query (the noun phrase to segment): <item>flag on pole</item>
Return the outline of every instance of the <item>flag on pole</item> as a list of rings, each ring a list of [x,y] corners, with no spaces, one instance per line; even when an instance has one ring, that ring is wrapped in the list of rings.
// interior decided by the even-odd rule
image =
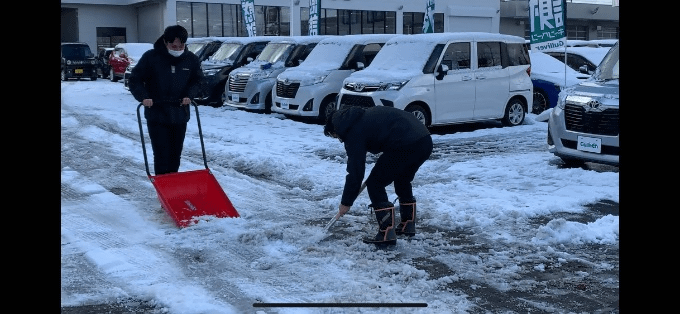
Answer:
[[[310,36],[317,35],[319,34],[319,15],[321,4],[321,0],[309,0],[309,13],[308,32]]]
[[[422,32],[425,33],[434,33],[434,17],[433,17],[435,6],[435,0],[425,0],[426,2],[426,9],[424,17],[423,28]]]
[[[249,37],[256,36],[256,26],[255,21],[254,4],[254,0],[241,0],[244,21],[247,32]]]
[[[566,48],[566,5],[565,0],[529,0],[529,15],[531,28],[530,31],[530,42],[532,50],[537,51],[553,50],[557,48]]]

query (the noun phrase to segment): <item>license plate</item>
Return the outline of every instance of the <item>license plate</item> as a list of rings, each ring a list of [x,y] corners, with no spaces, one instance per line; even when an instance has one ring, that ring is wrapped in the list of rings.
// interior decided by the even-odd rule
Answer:
[[[599,138],[588,137],[582,136],[578,136],[577,149],[577,150],[590,152],[597,153],[601,153],[601,139]]]
[[[289,109],[289,104],[286,102],[281,102],[281,108],[284,109]]]
[[[239,102],[239,94],[235,93],[231,95],[231,100],[234,102]]]
[[[78,74],[83,74],[83,69],[75,69],[75,73]]]

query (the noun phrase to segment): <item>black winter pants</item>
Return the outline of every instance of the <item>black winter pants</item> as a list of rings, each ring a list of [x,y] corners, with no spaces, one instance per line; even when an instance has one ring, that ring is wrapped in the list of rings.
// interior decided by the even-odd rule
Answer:
[[[370,199],[373,205],[383,204],[389,202],[385,188],[388,185],[394,182],[394,186],[395,192],[401,201],[411,201],[415,200],[413,195],[411,183],[421,165],[430,157],[433,147],[432,137],[428,135],[415,143],[398,148],[394,150],[383,152],[377,161],[366,181],[366,188]]]
[[[178,172],[180,164],[180,158],[183,148],[183,144],[187,127],[187,123],[174,124],[170,124],[155,122],[151,122],[147,121],[147,126],[152,147],[154,162],[154,171],[156,175]]]

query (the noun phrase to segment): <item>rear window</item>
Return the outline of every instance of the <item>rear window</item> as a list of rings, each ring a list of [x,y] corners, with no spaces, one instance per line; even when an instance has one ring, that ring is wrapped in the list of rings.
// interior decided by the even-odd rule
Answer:
[[[526,65],[530,64],[530,58],[528,52],[528,48],[526,44],[518,43],[511,43],[504,45],[507,47],[508,65],[509,66]]]
[[[477,48],[478,68],[493,67],[502,65],[501,58],[501,42],[477,42]]]

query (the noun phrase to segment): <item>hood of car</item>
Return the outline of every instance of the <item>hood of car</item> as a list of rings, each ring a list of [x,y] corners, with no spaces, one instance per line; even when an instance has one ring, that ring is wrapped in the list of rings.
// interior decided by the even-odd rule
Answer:
[[[287,69],[278,75],[278,80],[288,80],[298,82],[303,86],[310,85],[314,82],[318,81],[320,78],[325,77],[330,73],[330,70],[305,68],[307,69],[299,69],[299,67],[294,67]]]
[[[601,81],[590,80],[590,81],[583,82],[577,85],[572,86],[572,94],[582,96],[601,97],[617,99],[619,98],[619,80]]]
[[[206,60],[202,62],[202,68],[205,70],[220,68],[233,65],[233,61],[229,60],[214,61],[212,60]]]

